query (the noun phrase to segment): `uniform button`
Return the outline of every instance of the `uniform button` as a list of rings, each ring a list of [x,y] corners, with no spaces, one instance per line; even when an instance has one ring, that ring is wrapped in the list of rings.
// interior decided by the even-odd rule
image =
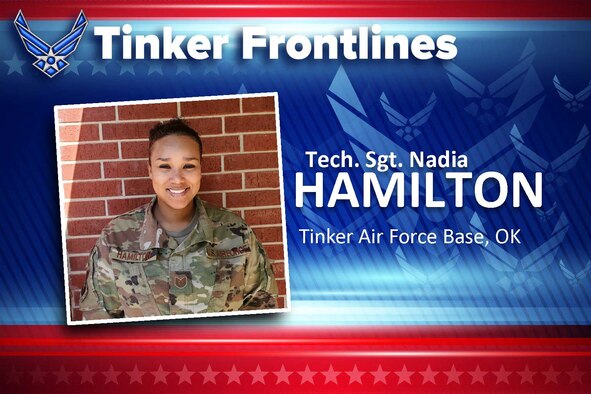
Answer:
[[[164,300],[165,303],[168,303],[169,301],[168,297],[167,299],[166,297]]]

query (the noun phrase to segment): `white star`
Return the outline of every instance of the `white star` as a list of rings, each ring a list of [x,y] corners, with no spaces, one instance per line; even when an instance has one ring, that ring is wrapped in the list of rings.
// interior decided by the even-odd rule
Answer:
[[[92,75],[94,75],[98,73],[103,73],[101,74],[107,75],[105,62],[101,61],[89,61],[89,63],[93,66]]]
[[[152,73],[156,73],[162,75],[163,75],[162,68],[160,64],[158,64],[151,62],[153,63],[149,63],[149,67],[147,75],[151,75]]]
[[[552,365],[551,365],[547,371],[541,373],[546,377],[545,382],[545,384],[551,383],[558,383],[557,379],[558,375],[562,372],[555,371]]]
[[[64,60],[64,56],[55,55],[52,48],[50,48],[50,50],[48,54],[44,56],[38,56],[38,59],[43,61],[44,63],[43,70],[44,72],[51,68],[55,71],[59,70],[58,66],[58,62]]]
[[[255,371],[249,372],[253,377],[252,385],[253,384],[257,382],[261,382],[262,384],[266,384],[264,377],[268,372],[262,371],[260,367],[261,366],[257,364],[257,367]]]
[[[93,378],[96,373],[90,369],[88,365],[86,365],[83,371],[78,372],[82,379],[80,384],[83,384],[87,382],[94,385]]]
[[[122,61],[124,62],[119,62],[120,66],[121,64],[120,75],[122,75],[126,73],[130,73],[131,75],[135,75],[135,71],[134,69],[135,63],[131,61]]]
[[[213,371],[210,364],[209,363],[207,370],[203,371],[200,371],[200,373],[204,378],[203,384],[210,382],[214,384],[216,384],[216,375],[220,373],[216,371]]]
[[[311,382],[309,383],[314,384],[313,376],[318,372],[312,371],[311,371],[307,363],[305,370],[303,371],[299,371],[298,374],[300,374],[302,378],[301,383],[302,384],[306,382]]]
[[[38,365],[37,365],[35,369],[35,370],[30,372],[32,376],[33,380],[32,381],[33,384],[38,382],[39,383],[44,383],[45,372],[42,371]]]
[[[453,382],[460,384],[459,377],[465,372],[458,371],[456,370],[455,365],[456,364],[452,364],[451,370],[444,372],[447,376],[448,377],[447,381],[447,385]]]
[[[17,57],[16,52],[10,60],[4,60],[3,62],[8,65],[9,68],[7,74],[8,75],[12,74],[14,72],[19,73],[17,74],[23,75],[22,69],[22,65],[26,63],[26,61],[22,61]]]
[[[13,382],[17,384],[19,384],[20,380],[20,378],[23,374],[23,372],[17,370],[15,366],[13,365],[10,371],[6,373],[7,381],[7,383],[11,383]]]
[[[423,380],[422,384],[424,384],[428,382],[435,384],[435,376],[440,372],[436,371],[433,371],[428,363],[426,370],[425,371],[419,372],[423,376]]]
[[[565,372],[569,375],[570,379],[569,384],[577,383],[577,382],[582,384],[582,378],[586,373],[579,370],[577,365],[575,365],[574,369],[571,371]]]
[[[276,384],[280,384],[278,383],[283,382],[290,384],[289,379],[289,377],[293,372],[286,371],[286,370],[283,364],[282,365],[280,371],[272,372],[277,376],[277,380]]]
[[[166,377],[171,373],[168,371],[164,371],[162,365],[160,364],[157,371],[155,371],[151,372],[152,376],[153,374],[155,378],[154,384],[161,382],[165,384],[167,384],[167,382]]]
[[[57,379],[56,384],[63,382],[67,384],[69,384],[69,376],[73,373],[66,370],[65,369],[64,365],[62,363],[59,370],[53,373],[56,375]]]
[[[136,382],[140,384],[142,384],[142,377],[145,373],[144,371],[140,371],[136,363],[132,371],[127,372],[127,373],[130,377],[130,384]]]
[[[181,62],[177,67],[176,75],[180,75],[181,73],[185,73],[190,76],[191,74],[190,68],[190,64],[186,62]]]
[[[191,371],[188,370],[186,365],[183,365],[183,369],[181,371],[175,372],[179,377],[179,382],[178,384],[185,382],[189,384],[192,384],[191,378],[192,376],[195,372]]]
[[[481,371],[479,365],[477,365],[475,370],[470,372],[468,372],[472,377],[471,385],[472,384],[476,383],[474,382],[479,382],[483,384],[484,384],[484,376],[489,372],[485,371]]]
[[[349,385],[350,384],[354,383],[352,382],[362,383],[361,378],[361,376],[366,372],[359,371],[356,364],[355,363],[353,370],[348,372],[346,372],[350,377]]]
[[[386,376],[391,372],[385,371],[383,370],[380,363],[377,370],[372,372],[370,372],[374,377],[374,383],[373,381],[374,386],[377,382],[382,382],[386,385]]]
[[[521,376],[521,380],[520,384],[524,384],[526,382],[533,384],[533,377],[536,373],[529,370],[529,366],[525,364],[525,367],[523,371],[518,371],[517,373]]]
[[[207,63],[206,63],[204,72],[203,73],[204,77],[205,76],[209,73],[213,73],[219,75],[220,75],[219,71],[216,65],[215,64]]]
[[[241,94],[248,93],[248,92],[244,84],[241,84],[241,85],[238,91],[236,92],[239,94]]]
[[[332,382],[338,384],[337,380],[337,376],[341,373],[339,372],[334,370],[332,364],[330,364],[328,371],[320,372],[325,375],[325,384],[329,384],[327,383]]]
[[[394,371],[395,374],[399,376],[398,384],[401,384],[402,382],[406,382],[412,385],[411,380],[411,376],[416,372],[412,371],[408,371],[405,364],[404,364],[402,369],[399,371]]]
[[[79,75],[78,66],[84,62],[85,61],[74,60],[73,56],[72,58],[71,56],[68,60],[69,65],[65,70],[64,74],[67,74],[71,72],[76,73],[74,74]]]
[[[508,384],[508,378],[512,373],[505,370],[504,365],[501,365],[500,369],[499,370],[495,372],[493,370],[493,372],[497,377],[496,384],[498,384],[502,382],[504,382]]]
[[[110,383],[118,384],[118,376],[122,373],[120,372],[115,370],[112,364],[111,364],[108,370],[102,373],[106,378],[105,384]]]
[[[237,370],[235,365],[233,365],[231,370],[226,372],[224,372],[228,377],[228,384],[235,382],[239,384],[241,384],[240,376],[244,373],[243,371],[239,371]]]

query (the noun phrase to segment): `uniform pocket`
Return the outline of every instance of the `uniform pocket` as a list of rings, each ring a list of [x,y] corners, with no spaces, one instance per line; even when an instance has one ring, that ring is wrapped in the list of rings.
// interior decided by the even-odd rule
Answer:
[[[146,262],[118,260],[111,252],[111,257],[113,265],[113,270],[118,293],[126,317],[138,317],[159,315],[161,314],[155,300],[153,290],[150,286],[146,273],[144,269],[146,264],[157,264],[157,261]],[[122,252],[118,252],[120,257]],[[129,254],[134,252],[125,252]]]
[[[244,278],[244,270],[246,255],[225,259],[218,260],[218,266],[216,272],[212,295],[208,310],[213,312],[222,311],[228,311],[237,310],[242,303],[243,298]]]

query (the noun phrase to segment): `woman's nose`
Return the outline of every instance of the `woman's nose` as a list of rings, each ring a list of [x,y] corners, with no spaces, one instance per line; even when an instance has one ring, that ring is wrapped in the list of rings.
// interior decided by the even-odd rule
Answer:
[[[171,172],[171,180],[175,182],[178,182],[182,180],[183,179],[183,175],[181,170],[174,170],[174,168]]]

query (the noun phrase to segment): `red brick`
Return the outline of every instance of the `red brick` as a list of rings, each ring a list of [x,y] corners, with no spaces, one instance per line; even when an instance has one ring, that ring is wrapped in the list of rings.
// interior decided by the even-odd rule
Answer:
[[[148,141],[131,141],[127,142],[121,142],[121,150],[122,158],[126,159],[133,158],[143,158],[147,160],[148,156],[148,148],[149,144]]]
[[[246,188],[272,188],[279,187],[279,175],[278,171],[260,171],[258,172],[249,172],[245,173],[245,182]]]
[[[202,140],[204,150],[203,154],[209,154],[233,152],[240,152],[240,140],[238,136],[213,136],[209,137],[204,137]]]
[[[225,133],[235,133],[259,131],[276,131],[276,122],[275,115],[241,115],[239,116],[227,116],[225,119]]]
[[[110,218],[105,218],[103,219],[74,219],[68,220],[67,228],[67,232],[68,236],[95,235],[99,235],[103,229],[110,220]]]
[[[74,321],[82,321],[83,317],[83,315],[82,311],[78,308],[73,308],[71,312],[71,320]]]
[[[185,120],[190,127],[197,131],[200,136],[216,134],[222,134],[222,117],[213,117],[209,118],[185,119]]]
[[[286,293],[286,281],[283,279],[278,279],[277,281],[276,279],[278,290],[279,295],[285,295]]]
[[[280,190],[262,190],[260,191],[234,192],[228,193],[226,197],[226,205],[228,208],[247,207],[280,205]]]
[[[199,193],[199,197],[203,200],[206,201],[211,204],[218,207],[222,207],[223,205],[223,197],[222,193]]]
[[[151,195],[155,193],[152,187],[152,181],[148,178],[140,178],[134,179],[124,180],[125,192],[125,196],[146,195]]]
[[[115,107],[96,107],[94,108],[64,108],[58,110],[58,119],[60,123],[89,122],[95,122],[115,120]]]
[[[72,180],[95,179],[101,179],[101,174],[100,163],[78,163],[74,164],[66,164],[62,165],[62,176],[64,180]]]
[[[272,263],[272,269],[275,276],[275,278],[280,279],[285,277],[284,264],[285,263]]]
[[[168,119],[177,117],[177,103],[171,103],[145,104],[127,105],[122,105],[118,107],[119,120],[148,119]]]
[[[251,169],[276,168],[278,167],[278,157],[276,152],[270,152],[272,153],[238,154],[232,154],[224,156],[224,169],[227,171]]]
[[[242,108],[243,112],[274,112],[275,108],[275,99],[272,95],[271,97],[265,97],[243,98],[242,101]]]
[[[242,179],[241,174],[236,173],[234,174],[210,174],[202,176],[201,185],[201,191],[203,192],[214,191],[242,189]]]
[[[279,297],[278,297],[276,301],[277,301],[277,308],[281,308],[279,309],[285,308],[285,297],[281,296]]]
[[[70,266],[73,271],[78,270],[84,270],[86,266],[86,261],[92,249],[95,245],[99,236],[93,236],[81,238],[72,238],[68,237],[66,241],[66,246],[68,254],[78,254],[82,253],[86,254],[83,262],[76,260],[75,263],[80,265],[81,264],[84,266],[79,269],[74,269],[73,264],[73,258],[75,257],[70,257]]]
[[[266,224],[281,224],[281,208],[269,208],[267,209],[259,209],[245,210],[245,214],[244,217],[247,223],[251,225]]]
[[[284,254],[283,245],[264,245],[265,250],[267,253],[268,257],[274,260],[283,260],[284,258]]]
[[[240,113],[240,103],[239,99],[219,99],[217,100],[209,100],[186,102],[181,102],[181,116],[185,116],[218,115],[236,113]]]
[[[62,161],[76,161],[91,160],[114,159],[118,158],[119,156],[117,143],[91,143],[89,144],[85,144],[62,146],[60,149]]]
[[[257,237],[257,239],[263,243],[276,242],[283,242],[283,234],[281,226],[274,226],[272,227],[265,227],[257,228],[253,229]]]
[[[105,208],[105,204],[103,200],[97,200],[95,201],[72,201],[65,204],[65,211],[66,217],[70,218],[85,217],[91,217],[104,216],[106,215]]]
[[[277,151],[277,135],[273,133],[271,134],[256,134],[244,135],[244,152],[253,151]]]
[[[73,291],[82,289],[86,277],[86,273],[79,273],[77,274],[69,274],[70,291]]]
[[[79,306],[80,297],[81,293],[81,290],[75,290],[71,291],[72,295],[71,300],[71,305],[77,307]]]
[[[221,170],[221,156],[204,156],[202,159],[202,173],[220,172]]]
[[[65,198],[69,199],[72,198],[90,198],[97,197],[120,196],[122,192],[121,181],[117,180],[109,180],[105,181],[78,181],[70,183],[66,183],[63,185]]]
[[[134,209],[151,201],[152,197],[144,197],[142,198],[134,198],[116,199],[108,200],[107,203],[108,215],[120,215]]]
[[[145,160],[129,161],[121,161],[105,162],[103,163],[104,171],[104,178],[123,178],[144,177],[148,177],[148,161],[144,159]]]
[[[135,139],[145,139],[149,138],[149,130],[159,123],[157,122],[150,121],[146,122],[133,122],[119,123],[103,124],[102,129],[102,136],[103,140],[112,140]]]
[[[70,270],[71,272],[78,271],[86,271],[88,262],[89,256],[72,256],[70,257],[69,258],[69,264]],[[89,254],[93,246],[92,246],[85,252]],[[95,237],[93,240],[96,241]]]
[[[59,138],[60,142],[69,142],[90,141],[94,141],[99,140],[99,130],[98,125],[94,124],[84,124],[80,125],[67,125],[59,127]]]

